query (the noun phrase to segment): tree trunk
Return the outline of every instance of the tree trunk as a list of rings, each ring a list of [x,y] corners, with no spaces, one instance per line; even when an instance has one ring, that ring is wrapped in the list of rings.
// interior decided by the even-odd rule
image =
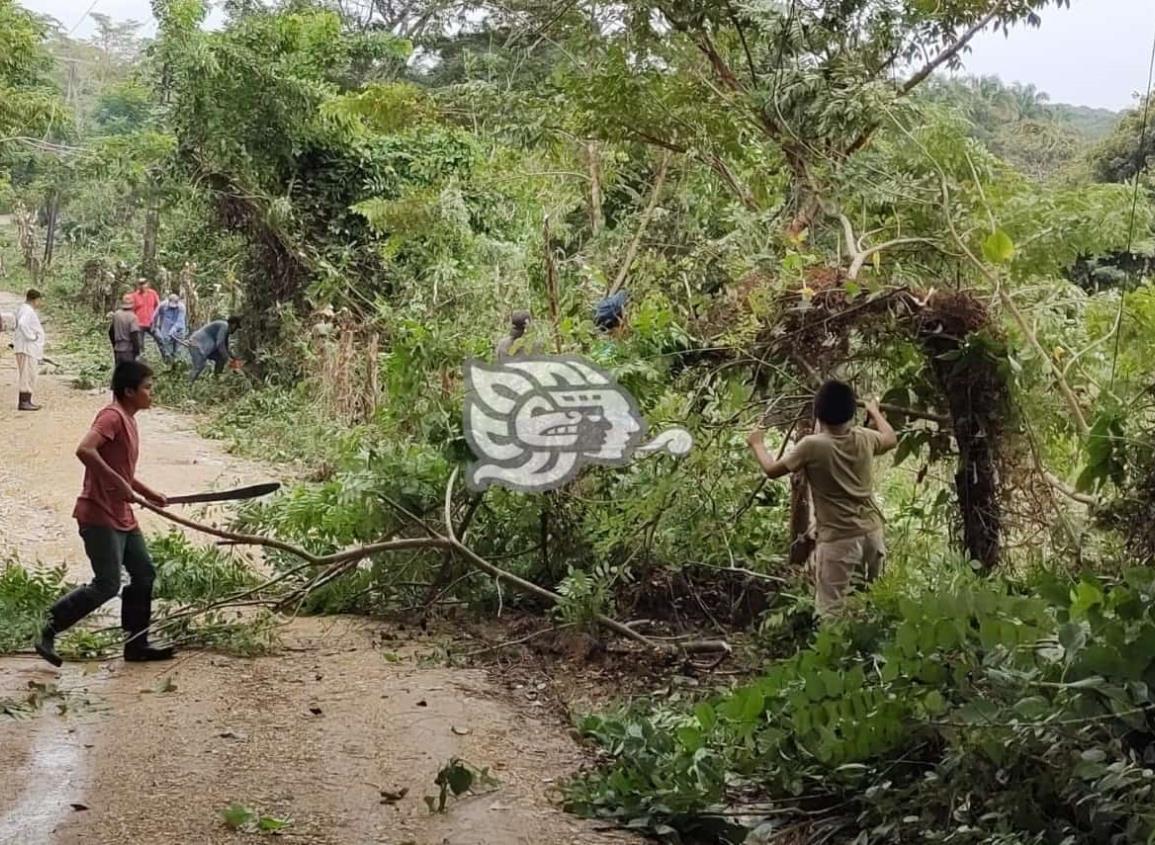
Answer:
[[[955,359],[963,343],[953,336],[931,335],[922,339],[933,372],[946,399],[950,411],[952,430],[958,449],[958,466],[954,477],[964,551],[988,572],[998,566],[1001,554],[1002,511],[999,490],[998,462],[1001,434],[997,428],[1006,389],[995,361],[974,358]]]
[[[50,269],[54,255],[54,248],[57,226],[60,201],[60,196],[58,192],[54,191],[49,194],[47,205],[47,219],[44,252],[42,264],[42,268],[45,272]]]
[[[803,473],[790,473],[790,500],[789,533],[790,545],[788,553],[788,563],[794,566],[804,564],[812,551],[812,544],[810,540],[810,532],[812,520],[812,512],[809,486]],[[808,422],[797,425],[795,436],[795,443],[812,432],[812,424]]]
[[[790,505],[789,528],[790,546],[788,556],[789,562],[793,565],[804,563],[809,551],[807,538],[811,521],[810,493],[808,483],[800,473],[792,473],[790,479]]]
[[[603,204],[601,177],[601,165],[599,148],[595,141],[590,141],[585,144],[584,150],[589,176],[589,191],[587,195],[587,212],[592,237],[596,237],[601,231],[604,225]]]
[[[157,238],[159,226],[159,207],[155,202],[151,202],[146,212],[141,264],[141,270],[144,275],[151,278],[156,273],[156,258]]]

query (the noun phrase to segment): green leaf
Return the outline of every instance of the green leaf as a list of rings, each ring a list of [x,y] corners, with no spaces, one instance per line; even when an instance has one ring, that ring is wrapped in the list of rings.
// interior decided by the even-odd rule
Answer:
[[[1047,715],[1052,709],[1050,703],[1044,698],[1040,696],[1030,696],[1020,700],[1015,704],[1014,711],[1021,718],[1028,721],[1036,721]]]
[[[899,628],[897,634],[897,644],[901,652],[906,656],[913,656],[919,653],[918,635],[914,625],[907,623],[903,623]]]
[[[694,727],[686,726],[677,730],[676,734],[678,741],[688,752],[693,753],[702,747],[703,736],[701,731]]]
[[[821,677],[826,694],[829,697],[836,698],[842,695],[844,686],[842,677],[839,673],[829,670],[825,670],[821,673]]]
[[[947,651],[952,649],[958,645],[959,635],[956,624],[953,620],[944,618],[939,620],[935,626],[935,636],[937,648],[943,651]]]
[[[221,814],[225,825],[231,829],[237,830],[249,824],[256,818],[256,814],[250,809],[238,803],[234,802],[229,805]]]
[[[741,711],[741,721],[745,723],[753,723],[757,721],[762,713],[764,701],[763,696],[760,690],[754,687],[749,687],[744,692],[744,698]]]
[[[992,264],[1005,264],[1015,256],[1015,245],[1009,236],[1002,229],[997,229],[984,240],[982,247],[984,258]]]
[[[819,701],[823,699],[827,693],[821,677],[818,671],[813,670],[805,677],[805,690],[807,695],[811,701]]]
[[[932,690],[923,698],[923,705],[930,716],[939,716],[946,712],[947,708],[947,704],[943,695],[938,690]]]
[[[282,819],[269,816],[261,816],[257,823],[258,830],[262,832],[277,832],[291,825],[293,820],[286,818]]]
[[[1087,639],[1087,633],[1083,625],[1076,622],[1069,622],[1060,626],[1058,633],[1058,638],[1069,659],[1086,645]]]
[[[703,731],[709,732],[714,729],[717,719],[716,714],[713,707],[707,702],[701,702],[694,710],[695,715]]]

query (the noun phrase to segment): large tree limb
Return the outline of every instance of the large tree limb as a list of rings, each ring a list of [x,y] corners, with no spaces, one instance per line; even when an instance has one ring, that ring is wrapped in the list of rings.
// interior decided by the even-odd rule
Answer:
[[[897,246],[915,243],[933,245],[934,241],[928,238],[920,237],[898,237],[864,249],[861,238],[856,238],[851,221],[845,214],[840,212],[837,216],[842,225],[844,237],[851,262],[846,277],[851,280],[856,280],[867,262],[875,255]]]
[[[607,292],[607,296],[611,296],[619,290],[625,282],[632,264],[636,257],[641,243],[658,203],[666,179],[671,153],[667,151],[663,154],[647,205],[615,279]]]
[[[922,66],[899,87],[897,95],[902,98],[921,84],[936,70],[953,59],[984,29],[1004,10],[1007,0],[998,0],[987,14],[969,28],[965,33]],[[865,128],[845,150],[844,157],[848,157],[864,147],[878,128],[878,122],[873,122]]]
[[[338,574],[353,563],[375,554],[408,549],[447,549],[463,557],[477,568],[495,578],[556,605],[563,601],[561,596],[494,565],[460,542],[452,520],[452,494],[458,471],[454,469],[447,485],[445,499],[446,537],[422,522],[422,527],[429,536],[389,540],[321,556],[295,545],[265,536],[241,533],[203,524],[155,506],[143,500],[137,500],[138,504],[165,519],[187,528],[229,541],[234,544],[267,547],[291,554],[306,562],[296,572],[308,567],[329,567],[331,572],[322,574],[321,578],[334,573]],[[656,652],[670,651],[671,647],[651,640],[610,617],[597,613],[593,617],[597,623]],[[678,644],[677,649],[685,653],[730,652],[730,646],[723,641],[698,641]]]
[[[1007,4],[1007,0],[997,0],[987,14],[974,24],[956,41],[949,45],[917,71],[903,84],[899,90],[900,96],[907,94],[924,81],[936,70],[954,58],[984,29],[1004,10]]]

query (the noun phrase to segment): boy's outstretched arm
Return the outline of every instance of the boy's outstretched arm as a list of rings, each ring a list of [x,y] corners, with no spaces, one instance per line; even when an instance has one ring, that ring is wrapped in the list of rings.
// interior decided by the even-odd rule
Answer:
[[[881,411],[876,400],[870,400],[864,404],[866,412],[881,436],[879,453],[883,453],[896,447],[898,441],[896,433]]]
[[[765,429],[758,427],[751,432],[747,440],[764,472],[768,478],[775,479],[787,475],[790,471],[784,461],[776,459],[770,455],[765,446]]]

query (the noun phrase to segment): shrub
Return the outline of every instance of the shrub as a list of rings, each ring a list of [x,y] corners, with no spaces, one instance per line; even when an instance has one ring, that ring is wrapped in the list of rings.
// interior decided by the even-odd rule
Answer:
[[[1086,577],[1076,583],[1044,580],[1032,596],[999,581],[980,582],[960,570],[947,585],[886,594],[850,619],[823,627],[810,647],[772,666],[756,681],[699,702],[674,702],[585,719],[580,728],[613,758],[607,767],[570,784],[568,805],[576,811],[665,834],[686,833],[721,842],[743,842],[752,829],[767,837],[790,830],[824,841],[1105,843],[1146,842],[1155,832],[1151,683],[1155,683],[1155,569],[1135,569],[1113,582]]]

